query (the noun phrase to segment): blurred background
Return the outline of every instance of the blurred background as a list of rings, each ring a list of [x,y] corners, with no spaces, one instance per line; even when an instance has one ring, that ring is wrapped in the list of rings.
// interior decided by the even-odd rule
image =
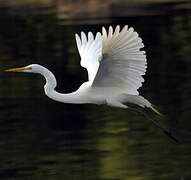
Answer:
[[[171,0],[77,0],[3,0],[0,4],[0,179],[7,180],[40,180],[44,179],[49,180],[91,180],[124,180],[128,179],[135,180],[191,180],[191,175],[191,139],[191,111],[190,107],[191,103],[191,1]],[[156,105],[165,116],[161,117],[146,109],[147,113],[164,127],[174,132],[183,144],[176,144],[164,135],[146,119],[139,114],[125,110],[110,107],[85,104],[81,105],[65,104],[54,101],[45,96],[43,88],[45,81],[39,74],[5,73],[4,69],[23,66],[33,63],[38,63],[48,68],[55,74],[58,83],[57,91],[65,93],[75,91],[87,78],[87,71],[80,66],[80,58],[76,46],[74,35],[76,33],[92,31],[94,33],[101,30],[102,25],[108,28],[110,24],[114,27],[119,24],[122,28],[126,24],[133,27],[142,38],[147,52],[148,66],[145,82],[139,93]]]

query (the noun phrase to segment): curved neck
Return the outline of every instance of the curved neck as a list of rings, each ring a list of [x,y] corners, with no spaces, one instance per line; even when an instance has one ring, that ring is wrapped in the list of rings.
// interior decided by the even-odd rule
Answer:
[[[41,66],[41,71],[39,73],[45,77],[46,81],[46,83],[44,87],[45,93],[48,97],[56,101],[67,103],[80,103],[79,100],[80,100],[77,91],[73,92],[74,93],[63,94],[56,91],[55,90],[57,84],[56,79],[52,72],[47,69],[48,68],[42,67]]]
[[[56,88],[57,84],[56,78],[55,77],[53,73],[46,68],[44,67],[42,67],[41,70],[40,74],[45,77],[46,81],[45,87],[44,85],[45,91],[47,89],[54,90]]]

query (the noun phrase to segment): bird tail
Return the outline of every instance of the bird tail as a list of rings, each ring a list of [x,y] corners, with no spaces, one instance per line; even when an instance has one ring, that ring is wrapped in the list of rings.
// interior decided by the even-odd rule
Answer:
[[[159,112],[156,108],[153,107],[153,105],[151,105],[150,108],[152,110],[156,113],[161,116],[165,116],[163,114]]]
[[[148,100],[143,97],[139,95],[132,95],[126,94],[122,94],[120,97],[119,101],[123,103],[123,102],[127,102],[135,104],[143,108],[147,107],[148,108],[149,108],[157,114],[161,116],[163,116],[163,114],[162,114],[154,107],[155,106],[151,104]]]
[[[137,96],[138,100],[137,102],[139,101],[139,105],[138,102],[137,104],[142,107],[145,108],[145,107],[149,108],[157,114],[161,116],[163,116],[163,114],[158,111],[154,106],[154,105],[149,102],[148,100],[141,96]]]

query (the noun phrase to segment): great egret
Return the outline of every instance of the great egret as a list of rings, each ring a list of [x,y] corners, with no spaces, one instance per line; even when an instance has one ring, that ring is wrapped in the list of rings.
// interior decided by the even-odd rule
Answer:
[[[147,65],[145,51],[141,50],[144,46],[142,40],[132,27],[130,28],[126,25],[120,32],[120,26],[118,25],[114,30],[110,25],[108,33],[104,27],[102,29],[102,35],[99,31],[94,38],[92,31],[86,36],[84,32],[81,32],[81,37],[77,34],[75,34],[76,41],[78,50],[81,57],[81,66],[87,68],[89,81],[82,84],[77,91],[67,94],[63,94],[56,91],[55,90],[57,83],[54,75],[46,68],[37,64],[32,64],[24,67],[5,70],[8,72],[21,72],[38,73],[45,77],[46,81],[44,88],[46,95],[53,100],[65,103],[70,103],[81,104],[85,103],[102,104],[106,104],[110,106],[133,110],[140,113],[150,120],[168,136],[174,140],[178,141],[171,133],[160,126],[153,120],[149,118],[146,114],[141,111],[131,108],[124,104],[127,102],[132,103],[144,108],[145,107],[150,108],[159,115],[161,115],[151,104],[150,102],[138,94],[138,88],[141,87],[144,80],[142,76],[145,74]]]

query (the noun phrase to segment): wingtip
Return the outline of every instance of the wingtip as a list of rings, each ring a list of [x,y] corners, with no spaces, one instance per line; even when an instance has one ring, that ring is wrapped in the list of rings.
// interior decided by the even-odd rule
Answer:
[[[125,25],[122,30],[123,31],[127,31],[128,29],[128,25]]]
[[[128,29],[128,25],[125,25],[124,28],[127,29]]]
[[[86,36],[84,32],[82,30],[81,35],[81,37]]]
[[[97,32],[96,36],[101,36],[101,33],[99,32]]]
[[[120,25],[117,25],[116,28],[119,29],[120,29]]]
[[[105,39],[107,39],[107,32],[105,28],[106,27],[102,27],[102,34]]]
[[[165,116],[161,113],[156,109],[152,106],[150,108],[157,114],[161,116]]]
[[[106,31],[105,27],[102,27],[102,32],[106,32]]]
[[[76,32],[75,34],[75,38],[79,38],[79,36]]]
[[[113,28],[110,24],[109,29],[110,32],[111,30],[112,32]]]

